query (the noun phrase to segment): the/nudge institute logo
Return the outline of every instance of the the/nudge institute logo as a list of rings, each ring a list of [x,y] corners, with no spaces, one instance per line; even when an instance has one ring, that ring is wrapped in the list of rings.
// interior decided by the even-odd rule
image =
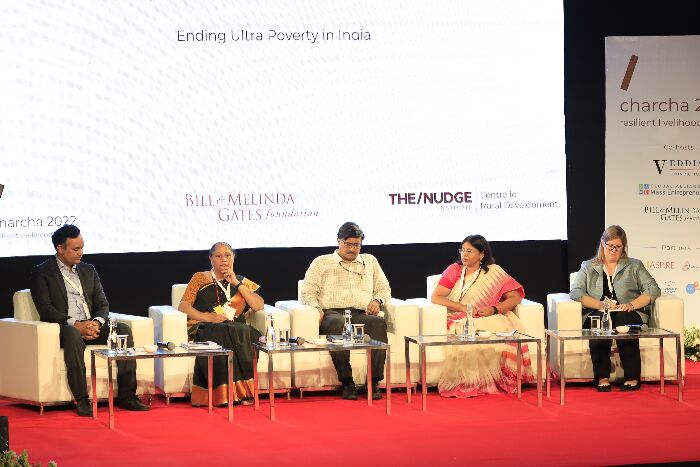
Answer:
[[[649,195],[650,193],[650,186],[647,182],[646,184],[640,183],[639,186],[639,195]]]
[[[472,204],[472,191],[444,192],[420,192],[394,193],[389,193],[391,205],[423,205],[461,204]]]

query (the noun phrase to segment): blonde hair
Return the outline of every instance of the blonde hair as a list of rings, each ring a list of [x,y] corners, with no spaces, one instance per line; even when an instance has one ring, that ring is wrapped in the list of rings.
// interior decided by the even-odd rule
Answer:
[[[611,225],[602,233],[596,254],[593,259],[593,263],[602,263],[604,259],[604,246],[609,240],[620,239],[623,246],[621,254],[621,258],[628,258],[627,248],[628,250],[627,237],[625,231],[618,225]]]

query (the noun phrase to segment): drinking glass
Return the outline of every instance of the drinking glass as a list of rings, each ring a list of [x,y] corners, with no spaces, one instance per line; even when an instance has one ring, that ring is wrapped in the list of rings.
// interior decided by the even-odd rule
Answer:
[[[364,324],[354,324],[352,325],[353,329],[352,333],[353,337],[353,341],[356,343],[363,343],[364,341]]]
[[[280,328],[278,331],[279,338],[279,342],[280,346],[285,346],[289,345],[290,332],[290,328]]]
[[[457,336],[462,337],[466,336],[467,332],[467,324],[466,318],[454,321],[454,331]]]
[[[127,353],[128,347],[127,348],[128,342],[128,335],[117,335],[117,353],[122,354]]]
[[[595,334],[600,334],[601,330],[601,317],[597,316],[589,316],[590,322],[590,328],[592,333]]]

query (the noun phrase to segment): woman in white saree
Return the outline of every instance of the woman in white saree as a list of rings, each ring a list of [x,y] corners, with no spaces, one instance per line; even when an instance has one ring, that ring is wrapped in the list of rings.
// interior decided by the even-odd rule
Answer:
[[[496,332],[524,331],[522,321],[512,312],[525,295],[523,287],[494,262],[489,244],[482,235],[472,235],[465,238],[459,251],[460,255],[459,261],[446,268],[431,297],[433,303],[446,306],[448,312],[447,333],[455,333],[455,322],[465,322],[468,304],[472,307],[475,326],[480,330]],[[516,344],[446,346],[446,357],[438,385],[439,392],[442,396],[463,398],[502,391],[513,392],[517,386],[517,359]],[[522,344],[522,354],[523,382],[534,381],[527,344]]]

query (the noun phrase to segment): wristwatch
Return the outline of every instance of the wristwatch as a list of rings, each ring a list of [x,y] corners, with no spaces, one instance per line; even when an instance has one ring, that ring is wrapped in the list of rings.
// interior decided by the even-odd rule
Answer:
[[[376,300],[379,304],[381,308],[384,304],[384,300],[381,298],[378,297],[373,299]]]

